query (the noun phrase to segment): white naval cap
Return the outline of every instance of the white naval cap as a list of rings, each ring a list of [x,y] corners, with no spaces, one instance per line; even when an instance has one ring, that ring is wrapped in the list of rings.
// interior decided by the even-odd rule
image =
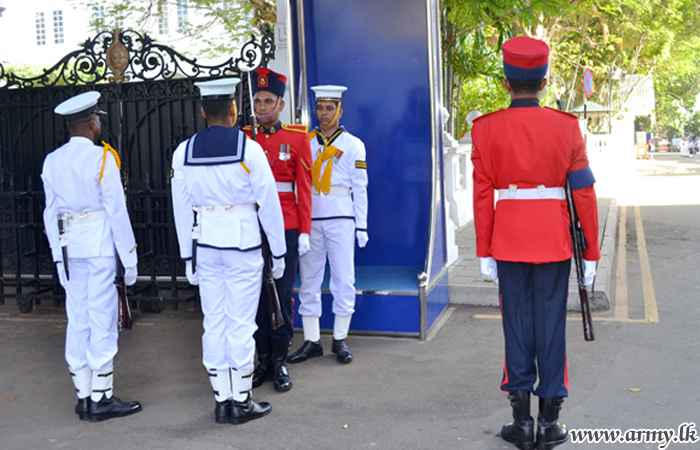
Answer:
[[[310,87],[315,93],[317,101],[322,100],[342,100],[342,93],[348,89],[348,88],[344,86],[334,85],[319,85],[319,86]]]
[[[102,95],[96,91],[88,91],[72,97],[64,101],[55,107],[54,111],[56,114],[64,116],[67,121],[72,121],[88,117],[97,114],[108,114],[100,109],[98,105],[98,100]]]
[[[199,88],[201,96],[203,100],[219,100],[234,99],[236,87],[241,80],[238,78],[223,78],[215,80],[193,83]]]

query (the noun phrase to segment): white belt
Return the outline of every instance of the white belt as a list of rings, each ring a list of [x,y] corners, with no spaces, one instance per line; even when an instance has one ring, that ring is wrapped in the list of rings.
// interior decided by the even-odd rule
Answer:
[[[545,199],[565,200],[565,195],[564,188],[562,187],[547,188],[541,185],[536,188],[520,189],[515,185],[510,185],[509,189],[498,189],[499,195],[498,201],[512,199],[522,200]]]
[[[107,218],[107,214],[105,209],[101,209],[99,210],[86,212],[74,213],[62,213],[60,219],[70,223],[90,222],[95,221],[102,220]]]
[[[350,196],[352,191],[348,188],[341,186],[331,186],[330,191],[328,194],[321,193],[314,188],[312,188],[312,195],[323,195],[346,196]]]
[[[193,210],[198,214],[204,216],[218,216],[235,214],[249,212],[255,212],[256,208],[254,203],[250,203],[248,204],[226,205],[204,206],[193,206]]]
[[[294,189],[293,182],[276,182],[277,190],[279,192],[294,192]]]

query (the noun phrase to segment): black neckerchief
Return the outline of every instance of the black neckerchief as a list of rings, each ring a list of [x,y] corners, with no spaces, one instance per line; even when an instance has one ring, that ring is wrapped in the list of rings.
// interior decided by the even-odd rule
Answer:
[[[278,131],[282,129],[282,125],[281,121],[278,121],[277,123],[270,128],[265,128],[264,126],[260,125],[259,126],[259,132],[262,133],[269,134],[273,134]]]
[[[515,99],[511,101],[509,108],[515,108],[536,107],[540,107],[539,99],[533,98],[522,98],[520,99]]]
[[[342,126],[333,132],[327,140],[323,135],[319,128],[316,128],[316,137],[319,144],[323,146],[328,146],[344,131],[344,127]]]

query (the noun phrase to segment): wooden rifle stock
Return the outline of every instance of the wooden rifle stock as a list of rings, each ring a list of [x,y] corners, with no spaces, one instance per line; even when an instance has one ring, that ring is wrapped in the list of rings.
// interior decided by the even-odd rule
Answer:
[[[132,322],[131,311],[126,292],[126,288],[124,280],[124,269],[120,259],[117,255],[116,260],[116,274],[114,282],[117,288],[118,294],[118,330],[121,331],[125,329],[132,329]]]
[[[266,287],[270,304],[271,320],[271,328],[275,330],[283,326],[285,322],[282,315],[280,302],[270,264],[270,258],[266,258],[264,268],[263,275],[264,283]]]
[[[573,257],[575,264],[578,288],[581,306],[583,329],[585,341],[593,341],[594,337],[591,314],[588,295],[584,282],[585,278],[584,273],[583,250],[586,249],[586,241],[577,214],[570,185],[567,180],[565,188],[565,192],[570,216],[570,231],[572,239],[573,251]]]

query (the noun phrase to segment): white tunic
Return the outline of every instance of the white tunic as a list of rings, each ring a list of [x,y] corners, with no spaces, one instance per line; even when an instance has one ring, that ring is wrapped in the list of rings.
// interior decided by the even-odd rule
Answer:
[[[326,220],[336,218],[347,218],[354,219],[356,229],[366,231],[368,207],[367,192],[368,179],[366,167],[366,151],[363,141],[344,130],[331,144],[343,152],[340,158],[334,158],[332,170],[331,185],[351,189],[352,197],[348,195],[312,195],[312,220],[322,219]],[[318,158],[323,150],[323,146],[314,134],[311,138],[311,148],[314,161]],[[325,171],[328,162],[326,160],[322,167],[321,174]]]
[[[244,212],[225,216],[206,216],[200,218],[201,235],[198,241],[199,246],[225,250],[250,251],[261,247],[261,240],[259,220],[266,233],[273,256],[279,258],[285,255],[286,249],[283,218],[275,181],[261,146],[243,135],[245,142],[245,151],[242,163],[211,165],[185,165],[185,157],[188,140],[180,144],[173,154],[171,183],[175,221],[181,258],[188,261],[192,256],[192,227],[194,219],[193,206],[247,205],[256,203],[259,207],[257,214]]]
[[[108,151],[104,163],[104,170],[101,182],[100,177],[103,161],[104,149],[85,137],[72,137],[68,142],[48,155],[45,159],[41,176],[43,181],[46,198],[46,207],[44,211],[44,223],[51,248],[53,261],[63,260],[57,218],[58,213],[78,213],[105,210],[107,218],[101,220],[71,223],[67,230],[68,242],[67,250],[69,258],[113,257],[116,248],[125,268],[137,266],[137,253],[135,249],[135,239],[126,208],[125,198],[120,176],[114,156]]]

